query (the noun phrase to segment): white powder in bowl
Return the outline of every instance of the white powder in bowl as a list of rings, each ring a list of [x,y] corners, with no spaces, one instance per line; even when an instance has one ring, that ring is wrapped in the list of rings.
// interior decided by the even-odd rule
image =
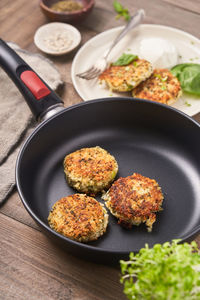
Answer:
[[[71,51],[76,48],[79,44],[81,40],[81,35],[79,31],[73,26],[69,24],[66,24],[58,22],[52,22],[54,23],[49,23],[42,26],[38,28],[34,36],[34,41],[36,46],[42,51],[48,54],[55,55],[62,55],[67,53]]]
[[[72,45],[72,41],[69,36],[67,32],[52,32],[52,34],[49,34],[48,37],[44,38],[44,43],[45,45],[49,50],[61,52],[66,49],[67,49]]]

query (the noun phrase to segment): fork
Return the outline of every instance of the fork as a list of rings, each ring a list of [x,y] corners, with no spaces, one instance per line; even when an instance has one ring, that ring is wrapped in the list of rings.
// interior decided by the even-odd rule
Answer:
[[[130,20],[125,27],[121,32],[116,38],[113,42],[110,47],[106,52],[106,53],[102,58],[98,59],[94,65],[87,70],[81,73],[76,74],[77,77],[82,78],[88,80],[94,79],[95,78],[104,71],[107,65],[107,59],[111,51],[117,44],[129,31],[135,27],[140,24],[143,19],[145,15],[145,11],[143,9],[139,9],[131,18]]]

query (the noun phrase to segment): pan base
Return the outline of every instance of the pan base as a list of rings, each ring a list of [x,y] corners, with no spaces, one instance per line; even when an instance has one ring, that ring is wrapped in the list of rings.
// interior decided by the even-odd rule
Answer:
[[[129,230],[124,228],[117,224],[117,219],[109,213],[109,224],[106,234],[94,242],[90,243],[92,246],[110,250],[131,251],[136,248],[139,249],[147,243],[151,246],[156,243],[160,243],[183,236],[193,229],[196,224],[199,224],[200,218],[200,209],[197,196],[200,191],[194,189],[198,181],[198,174],[187,159],[187,154],[179,152],[179,157],[177,157],[177,149],[173,149],[171,142],[165,140],[162,145],[159,138],[159,148],[155,140],[151,144],[136,140],[136,137],[130,139],[130,137],[117,138],[112,136],[106,138],[98,134],[98,139],[94,137],[91,142],[91,137],[84,143],[77,142],[77,149],[85,147],[92,147],[97,145],[109,151],[117,159],[119,166],[119,172],[116,179],[120,177],[125,177],[135,172],[156,180],[161,187],[164,194],[163,211],[157,213],[157,220],[151,233],[147,232],[146,225],[134,226]],[[75,150],[73,144],[68,143],[60,148],[60,156],[56,152],[56,158],[42,167],[36,182],[34,198],[38,201],[34,204],[34,208],[42,221],[47,224],[47,217],[52,206],[58,199],[76,192],[75,190],[69,187],[65,179],[63,168],[63,148],[67,154]],[[100,194],[95,198],[103,203]],[[193,201],[190,200],[193,194]]]

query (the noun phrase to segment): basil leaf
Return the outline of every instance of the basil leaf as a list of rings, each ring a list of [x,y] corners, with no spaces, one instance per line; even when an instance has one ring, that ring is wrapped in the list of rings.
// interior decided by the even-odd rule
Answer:
[[[116,17],[117,19],[121,17],[122,17],[127,21],[129,21],[131,17],[128,9],[124,7],[123,6],[121,3],[116,0],[113,2],[113,6],[115,10],[118,14]]]
[[[187,63],[183,63],[185,64],[179,64],[175,66],[171,69],[172,74],[175,76],[179,76],[181,73],[182,72],[183,72],[185,68],[191,67],[194,68],[198,68],[199,70],[200,66],[199,64]]]
[[[139,58],[138,57],[137,55],[129,54],[124,53],[123,55],[122,53],[122,56],[118,58],[118,60],[111,65],[118,66],[124,66],[129,64],[133,61]]]
[[[177,77],[180,82],[182,89],[185,92],[199,96],[200,96],[200,64],[184,63],[186,64],[181,64],[174,66],[171,70],[172,74]]]
[[[123,12],[123,6],[122,6],[120,2],[119,4],[119,2],[115,0],[113,3],[113,6],[116,12],[120,13]]]
[[[124,17],[126,21],[129,21],[131,17],[128,11],[129,10],[124,10],[124,12],[122,12],[122,16]]]
[[[200,95],[200,73],[196,73],[194,70],[186,69],[180,77],[181,82],[183,82],[182,87],[184,91],[192,94],[199,95]]]

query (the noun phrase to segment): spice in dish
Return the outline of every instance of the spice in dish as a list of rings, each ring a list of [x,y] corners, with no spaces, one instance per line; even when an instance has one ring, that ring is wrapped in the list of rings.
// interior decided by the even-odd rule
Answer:
[[[58,12],[71,12],[80,10],[84,7],[83,6],[80,2],[71,0],[61,0],[63,1],[59,1],[55,3],[51,6],[51,9]]]
[[[63,31],[64,32],[60,32],[54,31],[44,39],[44,43],[47,48],[52,51],[61,52],[67,49],[71,46],[72,42],[72,39],[70,38],[68,33]]]

